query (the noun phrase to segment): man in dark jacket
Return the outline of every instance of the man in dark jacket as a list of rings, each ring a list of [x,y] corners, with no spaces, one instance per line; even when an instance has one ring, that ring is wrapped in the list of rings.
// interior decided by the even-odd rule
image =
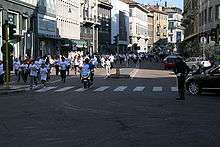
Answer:
[[[174,71],[177,76],[178,86],[178,90],[180,98],[175,99],[177,100],[185,100],[185,83],[186,77],[188,74],[190,70],[190,69],[187,65],[183,60],[182,58],[178,57],[177,59],[175,71]]]

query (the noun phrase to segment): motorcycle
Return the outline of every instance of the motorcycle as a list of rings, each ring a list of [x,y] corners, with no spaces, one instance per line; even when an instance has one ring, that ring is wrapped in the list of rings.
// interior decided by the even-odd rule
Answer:
[[[90,71],[88,72],[81,72],[81,80],[85,89],[90,87],[92,83],[91,80],[91,72]]]

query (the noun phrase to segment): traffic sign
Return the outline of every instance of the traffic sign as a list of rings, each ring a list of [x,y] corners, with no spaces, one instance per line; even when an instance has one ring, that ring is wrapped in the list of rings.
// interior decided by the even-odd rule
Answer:
[[[202,44],[206,44],[207,42],[207,38],[205,37],[201,37],[200,41]]]

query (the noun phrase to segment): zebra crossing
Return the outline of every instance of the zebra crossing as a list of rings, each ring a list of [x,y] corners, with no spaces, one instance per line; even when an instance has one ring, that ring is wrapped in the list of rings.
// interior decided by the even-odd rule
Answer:
[[[153,87],[137,86],[136,87],[122,86],[115,87],[113,86],[108,86],[92,87],[88,89],[85,89],[81,87],[73,86],[60,87],[52,86],[48,86],[50,87],[39,88],[41,89],[34,90],[34,92],[39,93],[52,92],[56,93],[69,92],[67,91],[82,92],[88,91],[97,92],[126,92],[133,92],[135,93],[140,92],[151,91],[156,93],[163,92],[178,92],[178,88],[176,87],[169,87],[167,88],[158,86]]]

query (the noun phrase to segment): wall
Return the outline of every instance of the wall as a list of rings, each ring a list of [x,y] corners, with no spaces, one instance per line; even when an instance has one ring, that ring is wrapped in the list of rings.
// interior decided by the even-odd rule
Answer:
[[[56,15],[57,25],[59,37],[63,38],[74,39],[80,39],[80,0],[56,0]]]

